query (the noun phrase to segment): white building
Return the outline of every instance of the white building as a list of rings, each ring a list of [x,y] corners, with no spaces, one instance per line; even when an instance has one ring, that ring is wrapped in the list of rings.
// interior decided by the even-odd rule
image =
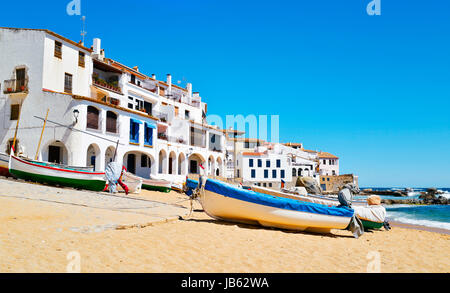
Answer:
[[[336,156],[326,152],[319,152],[318,155],[320,166],[319,164],[320,172],[319,170],[321,176],[338,176],[340,175],[339,170],[339,158]]]
[[[268,145],[255,148],[255,150],[251,152],[244,151],[239,153],[237,167],[238,173],[244,184],[255,185],[280,189],[282,180],[285,182],[292,182],[291,165],[291,161],[290,157],[273,149],[272,145]]]
[[[16,144],[25,155],[33,159],[37,153],[39,160],[55,162],[76,166],[95,166],[95,170],[103,170],[115,155],[117,161],[124,164],[131,172],[146,178],[152,177],[180,181],[189,173],[199,173],[199,164],[203,164],[208,174],[224,175],[225,137],[221,130],[206,124],[204,119],[207,107],[198,93],[192,92],[192,84],[187,84],[185,88],[172,84],[172,78],[169,74],[164,81],[157,80],[155,76],[148,76],[140,72],[138,67],[131,68],[112,59],[106,58],[99,39],[95,39],[91,49],[47,30],[0,28],[0,105],[3,112],[0,130],[1,151],[9,153],[19,114],[20,118]],[[37,150],[47,108],[49,113],[40,149]]]

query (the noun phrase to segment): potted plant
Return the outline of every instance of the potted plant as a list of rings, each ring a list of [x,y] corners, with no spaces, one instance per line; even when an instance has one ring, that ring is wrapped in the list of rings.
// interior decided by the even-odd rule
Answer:
[[[9,92],[12,92],[12,88],[7,88],[8,93]]]
[[[23,85],[20,87],[21,91],[24,91],[25,90],[25,86]]]

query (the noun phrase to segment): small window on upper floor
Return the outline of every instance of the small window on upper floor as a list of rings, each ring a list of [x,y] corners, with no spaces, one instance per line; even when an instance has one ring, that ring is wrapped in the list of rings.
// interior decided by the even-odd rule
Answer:
[[[85,68],[85,53],[81,52],[79,52],[79,56],[78,65],[83,68]]]
[[[60,59],[62,59],[62,43],[58,41],[55,41],[54,56]]]

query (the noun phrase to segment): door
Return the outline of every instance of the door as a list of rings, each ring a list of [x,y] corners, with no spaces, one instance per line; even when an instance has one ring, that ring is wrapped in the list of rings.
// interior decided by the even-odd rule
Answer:
[[[48,158],[48,162],[53,163],[61,164],[61,160],[62,161],[60,156],[61,152],[61,147],[57,146],[49,146]]]
[[[16,69],[16,92],[21,92],[25,90],[25,69]]]
[[[172,169],[173,165],[172,167],[173,162],[173,158],[171,157],[169,157],[169,174],[173,174],[173,167]]]
[[[197,161],[193,160],[191,160],[190,163],[190,173],[193,174],[198,174],[198,166]]]
[[[135,154],[129,154],[127,160],[127,168],[130,173],[136,174],[136,158]]]

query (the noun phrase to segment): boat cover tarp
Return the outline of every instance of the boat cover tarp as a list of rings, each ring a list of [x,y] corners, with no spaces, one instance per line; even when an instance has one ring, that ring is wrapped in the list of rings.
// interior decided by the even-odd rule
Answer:
[[[383,206],[379,205],[375,206],[354,206],[353,208],[358,218],[364,220],[378,223],[382,223],[385,221],[386,215],[386,210]]]
[[[284,198],[276,197],[244,189],[240,189],[226,183],[216,180],[208,179],[205,185],[205,190],[225,196],[257,204],[288,210],[305,212],[324,215],[346,217],[351,218],[354,214],[354,210],[346,207],[329,207],[319,204],[305,202],[301,202],[296,200]]]

